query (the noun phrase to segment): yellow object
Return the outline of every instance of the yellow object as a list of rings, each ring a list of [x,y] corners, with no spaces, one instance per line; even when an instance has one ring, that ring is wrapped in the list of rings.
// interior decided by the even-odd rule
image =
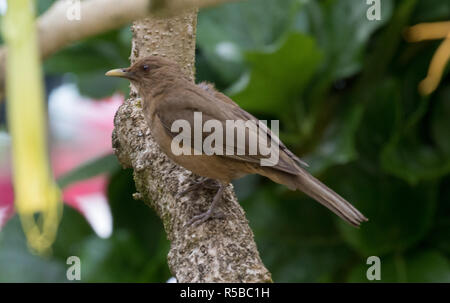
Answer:
[[[432,93],[438,86],[441,80],[445,67],[447,63],[450,59],[450,31],[447,37],[441,44],[436,51],[434,55],[430,64],[427,77],[419,83],[419,91],[424,95],[428,95]]]
[[[55,239],[62,209],[60,192],[53,179],[48,160],[48,155],[46,135],[46,112],[44,102],[43,86],[35,21],[35,0],[9,0],[7,12],[3,20],[3,36],[7,46],[6,82],[8,124],[10,133],[12,137],[13,165],[13,178],[15,198],[15,207],[20,217],[25,234],[30,248],[40,254],[47,253]]]
[[[427,40],[441,39],[446,37],[450,32],[450,20],[445,22],[425,23],[418,24],[409,28],[405,33],[405,39],[409,42],[418,42],[422,41]]]
[[[406,30],[405,35],[405,39],[410,42],[417,42],[425,40],[441,39],[443,38],[444,40],[435,53],[430,64],[427,77],[419,83],[419,92],[423,95],[429,95],[437,88],[440,82],[446,65],[450,60],[450,21],[445,21],[447,22],[424,23],[413,26]]]

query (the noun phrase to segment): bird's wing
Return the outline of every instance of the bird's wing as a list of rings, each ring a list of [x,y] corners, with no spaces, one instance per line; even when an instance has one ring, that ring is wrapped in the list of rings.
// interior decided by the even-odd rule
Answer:
[[[238,106],[233,100],[224,94],[216,90],[213,85],[205,82],[201,82],[198,86],[212,95],[216,98],[223,102],[236,106],[236,114],[241,116],[245,119],[258,121],[258,119]],[[280,141],[278,137],[274,138],[275,135],[271,132],[271,130],[266,127],[265,131],[266,131],[270,139],[271,140],[278,140],[280,149],[283,151],[299,165],[302,166],[308,167],[309,165],[294,154]]]
[[[155,111],[156,115],[167,132],[171,137],[180,136],[194,148],[194,134],[195,124],[201,125],[201,131],[208,120],[215,120],[220,126],[223,131],[220,133],[223,146],[222,154],[221,156],[237,160],[260,165],[263,158],[266,162],[265,164],[271,166],[276,169],[292,174],[298,174],[298,169],[295,161],[286,151],[287,149],[279,140],[266,126],[257,119],[242,109],[233,104],[226,103],[222,101],[210,94],[206,94],[199,87],[189,87],[166,94],[163,100],[159,101]],[[266,135],[266,142],[271,142],[270,147],[266,145],[268,149],[264,155],[263,155],[257,145],[254,154],[250,154],[251,137],[256,138]],[[244,123],[234,125],[236,128],[234,141],[228,143],[226,138],[227,120],[230,121],[242,120]],[[177,127],[173,128],[175,121],[186,121],[190,126],[190,131],[181,132]],[[240,132],[245,132],[245,142],[239,144],[236,134]],[[202,117],[202,125],[198,121],[194,121],[195,113],[201,113]],[[213,133],[202,132],[202,143]],[[276,152],[279,156],[272,160],[269,156]],[[248,122],[245,126],[244,122]]]
[[[273,134],[273,132],[263,123],[261,123],[257,125],[261,127],[262,127],[264,132],[267,133],[267,134],[271,141],[273,141],[278,142],[280,150],[284,152],[293,160],[299,165],[308,167],[309,165],[294,154],[290,151],[278,137],[277,135]],[[244,120],[245,118],[249,120],[257,120],[258,122],[258,119],[238,106],[237,105],[235,109],[236,115],[241,116],[242,116]]]

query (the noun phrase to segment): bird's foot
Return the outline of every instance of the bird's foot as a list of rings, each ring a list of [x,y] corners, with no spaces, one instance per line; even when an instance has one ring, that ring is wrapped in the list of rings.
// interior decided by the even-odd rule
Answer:
[[[214,212],[210,211],[210,208],[209,210],[201,214],[194,216],[186,225],[187,227],[192,226],[196,227],[202,224],[210,219],[221,219],[225,218],[225,215],[221,212],[218,211]]]
[[[222,199],[223,194],[225,187],[222,183],[218,183],[219,188],[211,204],[211,205],[207,211],[201,214],[195,216],[185,225],[188,226],[198,226],[210,219],[216,218],[220,219],[225,217],[225,215],[221,212],[217,210],[217,206]]]
[[[210,189],[217,189],[221,186],[217,183],[217,181],[212,179],[206,178],[204,178],[204,179],[197,182],[192,185],[191,185],[185,190],[177,194],[177,198],[181,197],[187,194],[188,193],[202,188],[202,187]]]

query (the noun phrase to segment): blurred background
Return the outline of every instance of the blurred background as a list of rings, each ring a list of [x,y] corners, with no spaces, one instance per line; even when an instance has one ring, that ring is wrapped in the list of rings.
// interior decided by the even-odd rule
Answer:
[[[280,119],[280,137],[292,151],[311,165],[309,171],[350,201],[371,220],[358,229],[349,226],[328,210],[299,192],[293,192],[262,177],[249,176],[234,183],[239,200],[245,210],[263,261],[277,282],[366,282],[367,257],[380,256],[382,282],[450,282],[450,91],[448,67],[438,88],[428,97],[420,96],[417,86],[426,77],[429,64],[441,40],[413,43],[406,42],[401,34],[407,27],[423,22],[450,20],[450,2],[440,0],[381,0],[381,21],[369,21],[365,15],[369,6],[362,0],[247,0],[200,11],[198,20],[196,65],[198,81],[210,81],[259,119]],[[113,155],[110,141],[115,111],[128,93],[128,81],[103,77],[106,70],[130,65],[131,33],[128,26],[78,43],[57,53],[44,62],[51,138],[51,159],[58,182],[64,191],[64,213],[52,254],[41,258],[28,251],[18,216],[14,214],[10,166],[10,139],[6,128],[4,101],[0,106],[0,282],[66,282],[66,259],[70,256],[80,256],[82,282],[166,282],[171,276],[166,261],[169,245],[160,221],[151,208],[131,198],[135,190],[131,171],[122,169]],[[54,1],[38,0],[40,14]]]

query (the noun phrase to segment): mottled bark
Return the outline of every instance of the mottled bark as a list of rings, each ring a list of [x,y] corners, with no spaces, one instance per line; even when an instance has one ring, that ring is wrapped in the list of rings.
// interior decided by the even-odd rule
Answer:
[[[215,191],[206,189],[192,192],[178,198],[178,194],[199,179],[190,172],[178,166],[162,153],[151,135],[151,131],[143,118],[141,101],[132,87],[130,98],[121,106],[116,115],[113,137],[113,145],[116,155],[123,166],[133,168],[136,186],[139,192],[135,197],[143,200],[154,209],[162,220],[167,236],[171,243],[168,259],[169,268],[179,282],[271,282],[271,275],[264,266],[259,256],[252,232],[248,225],[245,214],[238,202],[231,184],[227,188],[220,208],[227,217],[211,220],[197,227],[186,227],[185,225],[194,215],[206,210],[212,201]],[[161,19],[153,18],[136,22],[133,26],[133,46],[131,61],[150,55],[158,55],[170,58],[179,63],[188,77],[193,81],[194,77],[196,11],[191,11],[177,17]]]

